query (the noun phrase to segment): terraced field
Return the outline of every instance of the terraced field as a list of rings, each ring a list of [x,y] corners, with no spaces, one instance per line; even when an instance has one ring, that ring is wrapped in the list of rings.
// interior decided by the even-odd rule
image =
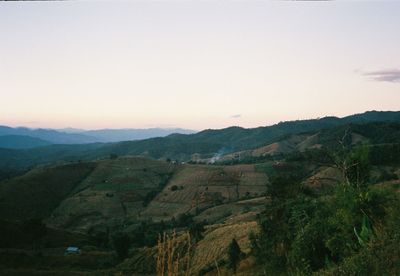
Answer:
[[[166,219],[181,213],[190,212],[194,212],[212,207],[218,205],[231,203],[247,197],[254,197],[263,194],[265,191],[268,178],[265,173],[256,171],[254,165],[219,166],[195,165],[184,165],[178,169],[168,184],[158,196],[153,200],[142,214],[144,216],[151,217],[156,220]]]
[[[114,159],[107,159],[90,162],[79,162],[37,169],[11,181],[0,183],[0,198],[10,195],[7,199],[0,202],[1,206],[7,206],[11,217],[18,213],[29,214],[28,209],[36,210],[31,217],[41,218],[50,229],[63,229],[75,235],[91,236],[92,231],[117,231],[123,227],[127,231],[142,221],[167,221],[184,213],[191,213],[195,222],[208,221],[209,225],[202,240],[193,248],[193,271],[198,272],[201,268],[225,257],[227,245],[235,237],[244,251],[248,250],[248,233],[256,228],[255,217],[265,206],[265,193],[268,180],[267,173],[253,165],[245,165],[223,166],[180,164],[137,157],[121,157]],[[150,247],[133,255],[134,257],[117,268],[123,271],[133,269],[137,271],[151,271],[154,267],[153,262],[148,261],[155,249]],[[145,207],[144,200],[149,194],[155,192],[154,196]],[[61,258],[63,254],[61,246],[54,258]],[[92,257],[98,249],[88,249]],[[146,262],[150,267],[136,267]],[[105,260],[113,256],[109,255],[100,257]],[[30,192],[35,197],[28,197]],[[212,252],[207,248],[213,248]]]
[[[268,178],[265,172],[256,170],[255,165],[246,165],[224,166],[177,164],[137,157],[122,157],[115,159],[108,159],[85,163],[74,163],[51,167],[45,167],[33,171],[23,176],[0,185],[0,198],[5,197],[1,203],[3,213],[8,212],[11,217],[18,217],[19,212],[23,219],[29,218],[30,210],[35,210],[31,217],[44,219],[49,226],[82,232],[86,232],[94,226],[110,224],[115,225],[126,219],[138,220],[151,218],[156,221],[163,219],[168,220],[180,214],[188,212],[195,213],[203,220],[217,221],[230,215],[242,212],[244,207],[240,205],[237,201],[262,195],[265,191]],[[145,208],[143,201],[149,193],[154,193],[156,197]],[[255,209],[250,205],[247,211]]]
[[[77,231],[86,231],[92,226],[105,224],[113,221],[117,222],[123,218],[132,217],[136,218],[144,208],[143,205],[143,200],[148,192],[155,190],[168,181],[170,175],[172,175],[176,166],[170,163],[151,160],[143,158],[133,157],[125,157],[114,160],[107,160],[99,161],[95,169],[76,187],[71,195],[60,203],[60,205],[56,208],[47,222],[52,226],[66,228]]]
[[[205,236],[196,246],[192,264],[193,268],[193,271],[199,271],[200,269],[213,264],[217,261],[227,257],[227,251],[229,244],[234,237],[236,239],[242,251],[246,253],[250,252],[250,245],[249,236],[250,232],[257,232],[257,223],[254,221],[251,222],[247,222],[234,224],[220,225],[215,225],[209,228],[206,233]]]

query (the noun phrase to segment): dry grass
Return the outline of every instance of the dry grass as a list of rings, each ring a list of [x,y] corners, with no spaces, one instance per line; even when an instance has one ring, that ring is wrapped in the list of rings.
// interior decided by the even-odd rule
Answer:
[[[174,170],[174,166],[166,162],[156,161],[138,157],[123,157],[113,160],[101,160],[96,162],[96,167],[74,190],[66,199],[61,202],[46,222],[55,227],[67,228],[70,230],[83,232],[95,225],[107,223],[111,220],[129,217],[137,217],[144,208],[142,205],[142,199],[150,190],[157,189],[164,176]]]
[[[186,232],[183,239],[179,240],[176,235],[175,231],[171,234],[166,234],[165,232],[162,238],[160,234],[157,246],[156,272],[158,276],[177,276],[182,275],[187,276],[191,275],[191,259],[192,249],[190,233]],[[182,249],[182,244],[186,244],[187,247],[183,252]]]
[[[318,138],[319,134],[309,135],[303,134],[298,134],[296,135],[292,135],[286,139],[257,148],[253,150],[246,150],[232,153],[225,155],[221,157],[220,161],[228,161],[233,159],[251,157],[258,157],[268,155],[272,155],[282,153],[287,153],[291,152],[295,150],[303,151],[310,148],[317,148],[321,146],[318,142]],[[357,142],[362,138],[356,137]]]
[[[250,242],[248,237],[251,231],[257,232],[257,223],[253,221],[251,222],[241,223],[230,225],[221,225],[209,228],[203,240],[199,241],[194,252],[192,266],[193,264],[193,271],[196,272],[207,266],[212,265],[217,261],[226,257],[228,247],[233,238],[236,239],[242,251],[246,253],[250,252]]]
[[[342,175],[338,169],[330,167],[322,167],[319,171],[312,176],[306,180],[304,182],[305,186],[318,189],[335,185],[343,181],[342,176]]]
[[[220,166],[185,165],[175,174],[169,183],[165,188],[149,205],[142,215],[151,217],[156,220],[167,219],[185,212],[193,211],[197,207],[202,209],[214,206],[217,203],[223,201],[224,203],[233,202],[244,197],[246,194],[252,196],[260,195],[265,191],[268,178],[265,173],[256,171],[254,165]],[[179,189],[175,191],[171,191],[171,186],[177,186]]]
[[[232,224],[230,225],[224,224],[208,226],[204,238],[197,243],[192,245],[189,233],[177,236],[175,232],[168,235],[165,232],[164,235],[159,237],[157,248],[156,265],[157,276],[181,276],[197,275],[200,270],[207,266],[215,266],[216,268],[213,275],[230,275],[226,268],[218,266],[218,261],[227,257],[227,249],[232,239],[236,239],[242,251],[246,253],[250,252],[250,242],[248,238],[251,231],[257,232],[257,224],[254,220],[250,222]],[[244,270],[248,269],[246,265],[248,260],[242,262],[240,270]]]

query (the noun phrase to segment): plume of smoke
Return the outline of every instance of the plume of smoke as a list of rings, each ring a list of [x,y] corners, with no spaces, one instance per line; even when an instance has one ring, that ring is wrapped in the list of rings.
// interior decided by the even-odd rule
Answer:
[[[226,149],[225,148],[221,148],[218,152],[216,152],[212,158],[211,158],[209,162],[210,164],[214,164],[216,162],[223,156],[226,151]]]

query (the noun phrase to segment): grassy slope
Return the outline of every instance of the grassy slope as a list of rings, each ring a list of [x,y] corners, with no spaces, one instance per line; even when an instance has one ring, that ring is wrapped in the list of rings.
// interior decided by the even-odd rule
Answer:
[[[220,204],[236,201],[246,196],[253,196],[261,195],[265,190],[268,179],[266,174],[255,171],[254,165],[220,166],[192,165],[183,165],[177,172],[165,188],[151,203],[142,214],[142,216],[151,217],[156,220],[167,219],[182,213],[199,211]],[[177,186],[178,190],[172,191],[173,186]]]
[[[94,225],[117,224],[126,219],[169,219],[182,213],[189,212],[197,212],[201,219],[217,220],[229,215],[242,211],[243,206],[233,203],[241,199],[259,196],[264,193],[268,179],[267,174],[257,171],[253,165],[219,166],[193,165],[180,165],[137,157],[121,157],[114,160],[102,160],[94,162],[85,162],[35,169],[22,176],[6,181],[0,182],[0,214],[3,219],[13,219],[46,218],[46,222],[51,226],[86,232]],[[143,205],[143,201],[147,193],[159,190],[162,184],[166,185],[146,209]],[[213,212],[202,213],[206,208],[215,207]],[[174,186],[178,187],[176,191],[171,191]]]
[[[60,227],[66,226],[75,230],[114,219],[124,218],[138,215],[135,208],[142,209],[140,198],[150,189],[154,188],[161,179],[160,175],[173,171],[174,175],[166,187],[140,215],[142,218],[151,217],[159,219],[168,217],[187,211],[195,211],[196,207],[200,207],[200,212],[196,218],[200,220],[207,219],[224,222],[207,229],[205,237],[197,246],[194,259],[194,269],[198,270],[207,265],[212,264],[216,259],[225,258],[226,249],[232,236],[239,239],[239,244],[245,252],[248,247],[248,232],[258,229],[252,226],[254,222],[254,213],[258,206],[263,206],[264,202],[253,199],[249,201],[239,200],[248,192],[253,197],[265,190],[264,184],[268,181],[267,175],[273,170],[272,161],[264,164],[227,166],[185,165],[174,166],[168,163],[140,158],[127,157],[114,160],[99,160],[89,174],[76,184],[62,203],[53,214],[52,223],[58,223],[57,218],[61,221]],[[314,172],[321,178],[336,178],[338,173],[320,168]],[[225,203],[213,207],[220,198]],[[249,270],[245,268],[238,270],[245,275]],[[243,207],[254,205],[255,209],[247,210]],[[98,212],[99,216],[91,216],[92,211]],[[68,217],[72,218],[72,224],[66,223]],[[170,190],[173,185],[179,188],[175,191]],[[121,203],[125,205],[127,211],[123,211]],[[237,195],[236,185],[238,187],[239,197]],[[246,266],[247,259],[241,265]],[[35,182],[39,182],[40,178],[36,178]],[[112,197],[106,195],[112,193]]]
[[[212,266],[216,263],[214,262],[223,259],[227,260],[227,252],[229,244],[234,237],[236,239],[242,251],[248,254],[250,250],[249,233],[257,231],[257,223],[254,221],[241,223],[231,224],[216,225],[209,228],[206,231],[203,239],[196,245],[192,263],[193,271],[196,272],[207,266]]]
[[[314,149],[324,147],[334,149],[341,145],[339,143],[343,138],[344,134],[347,132],[352,145],[369,143],[370,144],[386,144],[399,143],[400,129],[400,124],[387,122],[383,123],[372,122],[374,123],[362,124],[352,124],[326,129],[319,130],[318,132],[313,132],[289,135],[282,137],[277,141],[255,149],[231,153],[225,155],[220,158],[219,162],[226,162],[237,159],[242,160],[249,157],[258,157],[267,155],[286,154],[296,151],[305,151],[309,149]],[[202,161],[210,161],[206,159]]]
[[[57,227],[65,227],[72,230],[77,230],[86,231],[91,227],[98,224],[103,224],[129,217],[136,218],[140,211],[144,208],[142,203],[145,196],[150,190],[157,190],[159,186],[168,176],[168,174],[173,173],[175,166],[169,163],[141,158],[131,157],[127,157],[114,160],[106,160],[98,161],[96,167],[89,176],[76,187],[73,194],[64,200],[60,205],[53,213],[48,223]]]
[[[7,195],[11,195],[6,201],[2,201],[2,216],[24,219],[30,217],[46,217],[48,225],[70,230],[87,230],[94,225],[107,224],[114,220],[119,224],[123,218],[136,217],[142,208],[142,198],[148,191],[157,187],[167,173],[175,173],[162,193],[171,201],[182,202],[185,207],[193,203],[193,198],[204,201],[202,206],[212,208],[199,213],[197,220],[209,219],[217,216],[216,222],[227,220],[225,213],[229,211],[231,227],[220,229],[235,229],[246,239],[247,235],[242,228],[253,224],[255,210],[264,204],[263,200],[249,200],[237,201],[237,191],[239,191],[239,198],[243,198],[248,191],[252,197],[265,191],[266,174],[255,171],[254,165],[218,166],[175,165],[170,163],[134,157],[126,157],[113,160],[103,160],[95,162],[70,164],[33,170],[25,175],[0,184],[0,194],[4,200]],[[94,270],[92,262],[96,255],[100,259],[109,257],[89,252],[79,258],[74,256],[66,258],[61,257],[63,248],[49,250],[55,255],[40,257],[34,255],[26,257],[26,261],[22,262],[17,270],[9,269],[7,273],[21,272],[25,267],[27,274],[33,268],[56,273],[69,268]],[[45,239],[63,247],[73,243],[75,237],[56,232]],[[17,251],[0,255],[6,268],[13,267],[20,256],[33,253],[29,251],[25,253]],[[140,216],[145,220],[148,216],[147,212],[158,212],[157,208],[158,196]],[[175,215],[188,209],[174,210],[170,202],[164,202],[164,209]],[[225,244],[221,239],[222,244],[216,252],[218,257],[225,253]],[[213,207],[216,194],[226,203]],[[200,265],[207,261],[201,255],[201,247],[207,244],[208,238],[200,246]],[[169,189],[174,185],[183,185],[184,189],[173,192]],[[220,235],[220,230],[214,228],[210,233],[211,240],[214,235]],[[58,269],[48,271],[46,266],[50,263]],[[63,235],[67,238],[62,242]],[[203,191],[208,186],[208,192]],[[83,244],[77,240],[76,244]],[[121,204],[127,209],[124,211]],[[48,252],[44,249],[40,252]]]
[[[63,199],[67,197],[70,193],[95,167],[95,163],[91,162],[85,163],[78,163],[52,167],[39,168],[29,172],[22,176],[6,181],[0,182],[0,217],[3,219],[14,219],[43,218],[49,216],[54,208],[58,206]]]

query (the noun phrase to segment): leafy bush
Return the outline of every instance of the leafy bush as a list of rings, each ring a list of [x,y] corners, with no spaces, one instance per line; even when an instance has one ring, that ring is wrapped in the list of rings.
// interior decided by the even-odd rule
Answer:
[[[174,191],[178,190],[178,186],[174,185],[172,186],[171,187],[171,191]]]
[[[317,197],[304,192],[300,183],[299,175],[279,175],[272,179],[268,188],[267,195],[270,199],[265,210],[259,217],[260,234],[251,233],[250,238],[252,252],[259,264],[263,264],[265,271],[271,274],[293,274],[308,275],[314,272],[327,273],[334,271],[333,275],[364,275],[371,269],[377,271],[378,267],[382,268],[386,260],[365,261],[373,257],[378,249],[388,255],[397,253],[400,239],[394,240],[389,233],[396,232],[400,224],[393,222],[391,227],[387,212],[393,208],[400,211],[400,207],[392,207],[398,200],[396,195],[388,189],[368,185],[369,181],[369,163],[368,152],[365,148],[357,147],[350,152],[342,156],[346,169],[344,173],[349,181],[338,186],[329,193]],[[390,246],[383,245],[382,240],[389,241]],[[400,264],[389,266],[395,271]],[[400,258],[396,257],[397,263]]]

